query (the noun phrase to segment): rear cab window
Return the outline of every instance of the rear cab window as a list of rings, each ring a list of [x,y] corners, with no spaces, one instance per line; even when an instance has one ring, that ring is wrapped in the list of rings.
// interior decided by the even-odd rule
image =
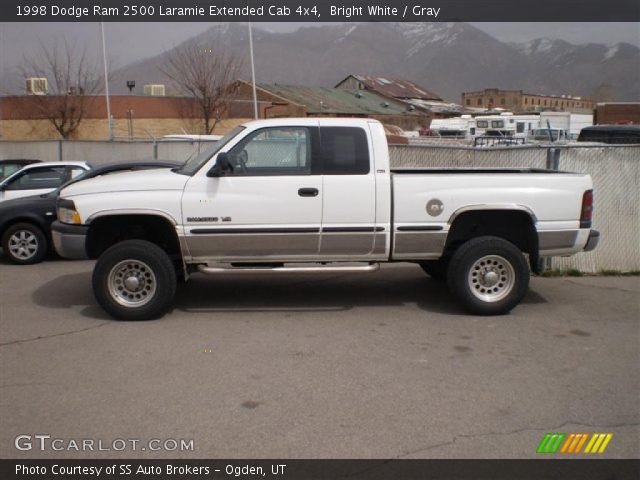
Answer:
[[[357,127],[320,127],[320,140],[321,173],[327,175],[367,175],[370,171],[370,159],[367,134],[364,129]]]

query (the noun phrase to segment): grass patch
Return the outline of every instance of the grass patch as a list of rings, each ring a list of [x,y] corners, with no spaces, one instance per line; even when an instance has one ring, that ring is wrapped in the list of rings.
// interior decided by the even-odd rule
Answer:
[[[624,271],[607,269],[603,269],[603,270],[598,271],[598,275],[605,276],[640,276],[640,271]]]
[[[609,276],[640,276],[640,271],[636,270],[628,271],[624,271],[609,269],[604,269],[600,270],[595,274],[588,274],[576,269],[560,270],[562,269],[551,269],[545,271],[538,276],[549,278],[560,277],[581,277],[586,275]]]
[[[576,269],[561,270],[559,269],[550,269],[552,270],[547,270],[540,274],[541,277],[545,277],[549,278],[556,277],[566,277],[564,276],[579,277],[584,276],[584,273]]]

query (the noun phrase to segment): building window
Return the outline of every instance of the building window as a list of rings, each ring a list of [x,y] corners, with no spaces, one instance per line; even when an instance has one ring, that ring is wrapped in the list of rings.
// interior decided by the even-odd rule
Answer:
[[[526,96],[524,99],[524,104],[527,105],[528,103],[528,99]]]
[[[506,100],[505,98],[501,98],[500,103],[502,105],[506,105]]]
[[[469,106],[471,105],[471,99],[467,98],[466,101],[466,105]]]
[[[482,105],[482,98],[478,98],[477,101],[477,105],[480,106]]]

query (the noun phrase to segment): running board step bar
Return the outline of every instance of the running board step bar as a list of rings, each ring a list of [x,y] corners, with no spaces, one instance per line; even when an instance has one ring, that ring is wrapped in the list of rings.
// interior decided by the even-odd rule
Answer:
[[[359,273],[374,272],[379,270],[379,263],[370,263],[365,265],[345,266],[312,266],[290,267],[265,267],[238,267],[232,268],[216,267],[212,267],[202,264],[198,266],[198,271],[205,274],[218,275],[222,275],[245,274],[249,275],[268,274],[291,274],[300,273],[304,274],[311,273]]]

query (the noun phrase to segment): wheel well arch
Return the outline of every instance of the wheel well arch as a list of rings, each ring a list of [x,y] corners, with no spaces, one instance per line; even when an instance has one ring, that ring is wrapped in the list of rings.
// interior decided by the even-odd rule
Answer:
[[[535,217],[527,211],[522,209],[474,209],[461,212],[454,217],[450,227],[445,246],[445,256],[449,256],[463,243],[474,238],[487,235],[499,237],[510,242],[529,255],[532,268],[538,263],[538,240]]]
[[[140,214],[136,213],[128,214],[119,213],[100,216],[93,219],[89,225],[86,242],[86,251],[89,258],[97,258],[106,250],[120,241],[136,239],[149,241],[163,249],[173,259],[181,259],[181,252],[179,239],[174,225],[167,217],[157,214]]]
[[[36,217],[26,215],[21,215],[5,220],[0,226],[0,236],[3,236],[7,229],[18,223],[26,223],[31,224],[39,228],[48,240],[51,237],[50,230],[46,224],[40,219]]]

